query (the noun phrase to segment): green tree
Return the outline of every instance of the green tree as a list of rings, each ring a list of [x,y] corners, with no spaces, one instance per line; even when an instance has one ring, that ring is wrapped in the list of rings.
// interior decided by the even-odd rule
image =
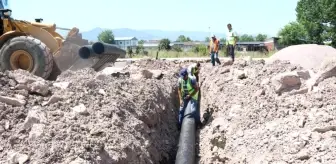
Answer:
[[[262,42],[266,40],[267,39],[267,35],[265,34],[258,34],[255,38],[256,41],[258,41]]]
[[[130,55],[134,54],[133,53],[132,47],[128,46],[127,47],[127,53]]]
[[[173,46],[172,49],[177,52],[182,52],[183,51],[181,47],[177,46]]]
[[[302,44],[306,42],[307,40],[307,33],[303,25],[296,22],[292,22],[286,25],[285,26],[285,27],[280,30],[278,34],[281,39],[280,40],[280,44],[287,46],[294,45]]]
[[[166,50],[167,50],[167,51],[171,49],[170,42],[170,40],[166,38],[161,40],[160,40],[158,48],[160,52],[160,50]]]
[[[140,54],[141,49],[140,46],[137,46],[135,52],[136,54]]]
[[[137,54],[141,54],[140,53],[144,52],[144,48],[142,44],[140,44],[137,46],[136,47],[135,53]]]
[[[200,55],[205,56],[207,53],[207,46],[203,45],[198,45],[194,47],[193,47],[192,51],[195,53],[202,54]]]
[[[210,37],[206,37],[205,40],[205,42],[210,42]]]
[[[251,42],[255,41],[254,37],[252,35],[244,34],[240,36],[239,35],[238,40],[241,42]]]
[[[181,35],[177,38],[176,42],[189,42],[192,40],[190,38],[183,35]]]
[[[309,40],[317,44],[321,44],[327,40],[331,40],[332,42],[331,44],[336,47],[336,4],[335,0],[299,0],[296,7],[297,17],[298,22],[302,24],[306,31],[307,31],[308,39]]]
[[[140,40],[139,42],[138,40],[138,45],[143,45],[145,41],[144,40]]]
[[[101,32],[98,36],[98,40],[105,43],[111,44],[115,44],[114,35],[112,31],[113,30],[105,30]]]
[[[127,48],[127,55],[128,53],[130,57],[132,57],[133,51],[131,47],[129,45]]]
[[[224,44],[226,43],[226,38],[221,38],[220,41],[223,45]]]

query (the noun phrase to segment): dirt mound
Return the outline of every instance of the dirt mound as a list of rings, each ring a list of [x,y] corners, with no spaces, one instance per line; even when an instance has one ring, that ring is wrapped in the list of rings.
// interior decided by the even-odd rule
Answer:
[[[90,69],[74,72],[69,71],[64,73],[54,82],[46,81],[23,71],[17,71],[0,74],[0,137],[0,163],[23,163],[28,160],[32,163],[111,163],[168,163],[176,155],[169,153],[174,152],[178,135],[177,130],[176,83],[176,78],[165,74],[160,80],[143,76],[134,80],[128,73],[117,76],[97,73]]]
[[[307,69],[315,69],[319,67],[325,58],[336,57],[336,49],[332,47],[323,45],[310,44],[307,44],[303,45],[298,45],[290,46],[281,50],[270,57],[269,60],[271,62],[278,59],[279,60],[287,60],[291,62],[293,64],[297,64]]]
[[[200,132],[200,163],[305,163],[336,163],[336,146],[334,129],[336,122],[334,118],[335,113],[336,77],[330,77],[321,82],[314,87],[313,91],[309,91],[306,87],[310,77],[309,72],[297,66],[284,62],[278,62],[266,66],[263,61],[252,61],[250,62],[239,60],[232,66],[212,68],[205,68],[202,72],[202,92],[201,113],[207,110],[212,114],[207,124]],[[333,67],[336,68],[335,62]]]

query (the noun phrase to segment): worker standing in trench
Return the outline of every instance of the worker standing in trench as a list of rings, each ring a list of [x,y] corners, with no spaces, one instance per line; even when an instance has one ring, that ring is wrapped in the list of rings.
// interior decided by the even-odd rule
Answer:
[[[214,67],[216,62],[220,65],[221,64],[219,59],[218,56],[219,47],[220,43],[218,39],[217,39],[215,35],[213,35],[211,40],[210,41],[209,48],[210,50],[211,62]]]
[[[198,108],[199,90],[198,82],[194,76],[189,76],[186,68],[183,68],[180,73],[180,78],[178,79],[178,83],[179,87],[178,90],[178,94],[180,102],[179,117],[179,129],[181,128],[185,110],[189,102],[191,103],[191,112],[193,115],[197,126],[201,126],[200,113]]]

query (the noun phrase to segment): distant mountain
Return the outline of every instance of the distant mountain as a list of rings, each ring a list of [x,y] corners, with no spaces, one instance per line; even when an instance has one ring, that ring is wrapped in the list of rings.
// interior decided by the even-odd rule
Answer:
[[[203,41],[209,34],[208,32],[188,31],[172,31],[152,30],[137,30],[125,28],[122,28],[118,29],[112,29],[113,32],[115,37],[135,37],[140,40],[156,40],[164,38],[167,38],[171,40],[171,41],[175,41],[178,37],[180,35],[184,35],[191,38],[192,40],[196,40]],[[102,28],[98,28],[98,27],[89,31],[83,32],[81,32],[83,37],[83,38],[87,39],[91,41],[97,41],[97,37],[99,33],[106,29]],[[216,33],[214,34],[220,38],[225,37],[225,34],[221,33]]]
[[[144,32],[131,29],[125,28],[121,28],[123,29],[112,29],[113,33],[115,37],[135,37],[140,40],[141,39],[148,40],[154,38],[155,38],[155,36],[148,34]],[[106,30],[107,29],[97,27],[89,31],[83,32],[82,33],[83,38],[87,39],[91,41],[95,41],[99,40],[97,38],[99,34],[100,33],[104,30]]]
[[[185,35],[183,36],[189,37],[193,40],[195,40],[204,41],[206,37],[209,37],[210,35],[210,33],[209,32],[197,31],[172,31],[154,30],[142,30],[142,31],[153,35],[158,37],[162,39],[163,38],[167,38],[171,40],[171,41],[175,41],[180,35]],[[216,38],[220,38],[225,37],[225,34],[223,33],[213,33],[218,37]]]

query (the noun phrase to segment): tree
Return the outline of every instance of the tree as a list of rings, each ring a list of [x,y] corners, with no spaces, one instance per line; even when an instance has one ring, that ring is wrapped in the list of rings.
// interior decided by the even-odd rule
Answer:
[[[177,52],[182,52],[183,51],[181,47],[177,46],[173,46],[172,49]]]
[[[201,54],[203,56],[207,54],[207,46],[203,45],[198,45],[194,47],[193,48],[193,52]]]
[[[136,54],[140,54],[141,49],[140,46],[137,46],[135,52]]]
[[[318,44],[322,44],[325,40],[331,40],[332,42],[331,44],[336,47],[336,10],[336,4],[335,0],[299,0],[297,4],[296,10],[297,14],[297,21],[302,24],[306,31],[307,31],[308,39],[314,43]]]
[[[240,36],[239,35],[238,40],[241,42],[250,42],[255,41],[254,37],[252,35],[244,34]]]
[[[180,35],[177,39],[176,42],[189,42],[192,40],[188,37],[183,36],[185,35]]]
[[[140,53],[144,52],[144,48],[142,44],[140,44],[137,46],[136,47],[135,53],[137,54],[141,54]]]
[[[145,41],[144,40],[140,40],[139,42],[138,40],[138,45],[143,45]]]
[[[266,40],[267,39],[267,35],[265,34],[258,34],[255,38],[256,41],[258,41],[262,42]]]
[[[278,32],[280,33],[278,34],[281,39],[280,40],[280,44],[282,44],[286,46],[302,44],[306,42],[307,40],[307,33],[303,25],[298,23],[299,22],[292,22],[288,24]]]
[[[206,37],[205,40],[205,42],[210,42],[210,38],[208,37]]]
[[[105,30],[101,32],[98,36],[98,40],[105,43],[111,44],[115,44],[114,37],[112,30]]]
[[[161,40],[160,40],[158,48],[160,52],[160,50],[170,50],[171,49],[170,44],[170,40],[166,38]]]
[[[220,41],[221,43],[225,44],[226,42],[226,38],[221,38]]]
[[[127,48],[127,53],[128,53],[131,58],[133,53],[133,52],[131,47],[129,45]]]

